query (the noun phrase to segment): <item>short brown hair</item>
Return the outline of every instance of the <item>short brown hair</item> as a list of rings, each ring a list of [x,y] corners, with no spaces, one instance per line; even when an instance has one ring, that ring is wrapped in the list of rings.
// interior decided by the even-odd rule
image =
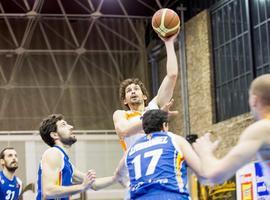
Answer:
[[[11,147],[7,147],[3,149],[0,153],[0,159],[4,159],[5,155],[5,151],[8,150],[15,150],[15,148]]]
[[[259,76],[255,79],[252,82],[250,88],[250,93],[255,95],[259,97],[260,97],[261,101],[262,104],[266,106],[270,106],[270,74],[266,74]]]
[[[125,93],[126,87],[132,84],[139,85],[141,89],[143,94],[147,97],[148,97],[148,93],[143,83],[137,78],[131,78],[127,79],[121,82],[119,90],[119,95],[122,105],[125,98]],[[147,100],[144,100],[145,104],[147,103]],[[129,108],[128,105],[123,105],[128,108]]]
[[[55,141],[54,140],[51,136],[50,133],[53,132],[57,132],[57,127],[56,123],[64,118],[65,117],[61,114],[54,114],[50,115],[42,121],[39,130],[39,132],[42,139],[45,143],[52,147],[55,145]]]

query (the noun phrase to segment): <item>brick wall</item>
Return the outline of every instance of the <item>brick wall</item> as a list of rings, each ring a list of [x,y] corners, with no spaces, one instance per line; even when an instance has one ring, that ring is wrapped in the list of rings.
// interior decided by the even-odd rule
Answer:
[[[196,133],[200,135],[211,129],[214,133],[214,138],[218,138],[221,142],[218,150],[216,155],[220,156],[227,152],[237,141],[242,130],[253,121],[249,113],[244,114],[227,120],[222,122],[216,123],[214,122],[215,116],[213,93],[212,63],[210,24],[208,11],[203,11],[189,21],[185,24],[186,50],[186,58],[188,77],[189,110],[190,114],[190,121],[191,133]],[[182,112],[179,115],[176,119],[174,119],[171,125],[174,132],[179,133],[183,135],[183,121]],[[182,111],[180,89],[180,83],[178,83],[176,88],[174,97],[176,101],[176,110]]]

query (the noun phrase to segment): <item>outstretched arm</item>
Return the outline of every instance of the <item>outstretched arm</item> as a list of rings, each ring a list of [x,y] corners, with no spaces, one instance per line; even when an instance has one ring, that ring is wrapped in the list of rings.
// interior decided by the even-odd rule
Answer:
[[[118,174],[115,174],[112,176],[97,178],[96,178],[92,185],[91,184],[90,188],[96,191],[102,189],[103,189],[112,185],[118,182]],[[74,169],[74,178],[78,181],[82,182],[86,174],[76,169]]]
[[[116,183],[117,183],[116,178],[115,176],[107,176],[109,177],[96,178],[95,182],[92,184],[91,189],[92,189],[96,191],[110,186]]]
[[[174,40],[177,38],[178,34],[175,34],[175,35],[168,39],[162,39],[165,43],[166,50],[167,56],[167,61],[166,65],[167,73],[161,84],[156,97],[156,101],[159,107],[161,107],[165,105],[165,104],[169,102],[173,95],[173,93],[177,79],[178,75],[178,67],[176,54],[174,46]]]
[[[258,151],[264,144],[266,139],[270,134],[270,129],[269,122],[262,121],[258,121],[247,128],[242,134],[237,145],[230,150],[228,154],[221,159],[217,159],[213,154],[213,152],[218,144],[210,142],[210,135],[208,134],[198,139],[193,145],[196,152],[201,159],[202,167],[203,172],[206,178],[210,179],[211,182],[218,183],[222,182],[228,179],[234,175],[238,169],[252,160]]]
[[[96,178],[95,180],[90,187],[92,189],[96,191],[110,186],[117,182],[116,178],[118,177],[114,176],[107,176],[109,177]],[[81,180],[82,181],[86,174],[76,169],[74,172],[74,177],[75,175],[77,180]]]

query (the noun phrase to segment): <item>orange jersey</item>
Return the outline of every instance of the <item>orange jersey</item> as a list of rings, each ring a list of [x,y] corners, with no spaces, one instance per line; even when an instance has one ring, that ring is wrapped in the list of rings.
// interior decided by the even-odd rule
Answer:
[[[124,138],[120,138],[120,143],[123,150],[125,151],[131,146],[140,138],[145,135],[143,130],[136,134],[129,136],[125,136]],[[144,112],[137,111],[133,111],[129,110],[130,111],[124,111],[126,112],[126,116],[125,116],[128,121],[137,121],[141,120],[141,118]],[[154,99],[153,100],[149,102],[148,107],[145,109],[146,111],[152,109],[159,109],[159,108]]]
[[[120,143],[122,147],[123,150],[125,151],[141,137],[144,135],[143,131],[136,134],[131,136],[127,136],[123,138],[120,139]],[[126,115],[125,116],[128,121],[137,121],[141,120],[142,113],[138,111],[126,111]]]

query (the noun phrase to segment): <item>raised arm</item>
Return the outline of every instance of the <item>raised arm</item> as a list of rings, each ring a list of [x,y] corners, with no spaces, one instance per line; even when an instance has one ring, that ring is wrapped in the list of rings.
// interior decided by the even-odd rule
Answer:
[[[166,50],[167,56],[167,60],[166,67],[167,73],[161,84],[157,94],[156,99],[158,106],[161,107],[165,105],[165,104],[169,102],[173,95],[173,93],[177,79],[178,75],[178,67],[176,54],[174,46],[174,40],[177,38],[178,34],[176,34],[170,38],[166,40],[162,39],[165,43]]]
[[[46,151],[43,156],[42,161],[42,186],[43,194],[44,194],[43,198],[49,198],[66,197],[71,195],[74,194],[82,192],[86,190],[91,186],[95,179],[95,175],[96,174],[91,171],[89,171],[83,179],[81,184],[69,186],[61,186],[57,185],[58,177],[61,170],[62,162],[62,158],[60,153],[54,149],[51,148]]]
[[[266,122],[262,120],[255,123],[249,126],[242,134],[237,145],[230,150],[228,154],[221,159],[216,158],[213,153],[218,143],[212,143],[210,140],[210,135],[208,134],[198,139],[193,145],[196,152],[199,156],[201,160],[203,173],[211,182],[215,183],[219,183],[224,181],[228,179],[234,175],[238,169],[252,160],[258,151],[264,144],[267,138],[270,134],[269,129],[270,131],[269,121]]]
[[[131,135],[136,134],[141,131],[143,130],[142,125],[142,120],[135,121],[131,121],[133,122],[127,120],[125,115],[125,111],[123,110],[118,110],[114,112],[113,116],[113,120],[116,132],[121,140],[123,137]]]

